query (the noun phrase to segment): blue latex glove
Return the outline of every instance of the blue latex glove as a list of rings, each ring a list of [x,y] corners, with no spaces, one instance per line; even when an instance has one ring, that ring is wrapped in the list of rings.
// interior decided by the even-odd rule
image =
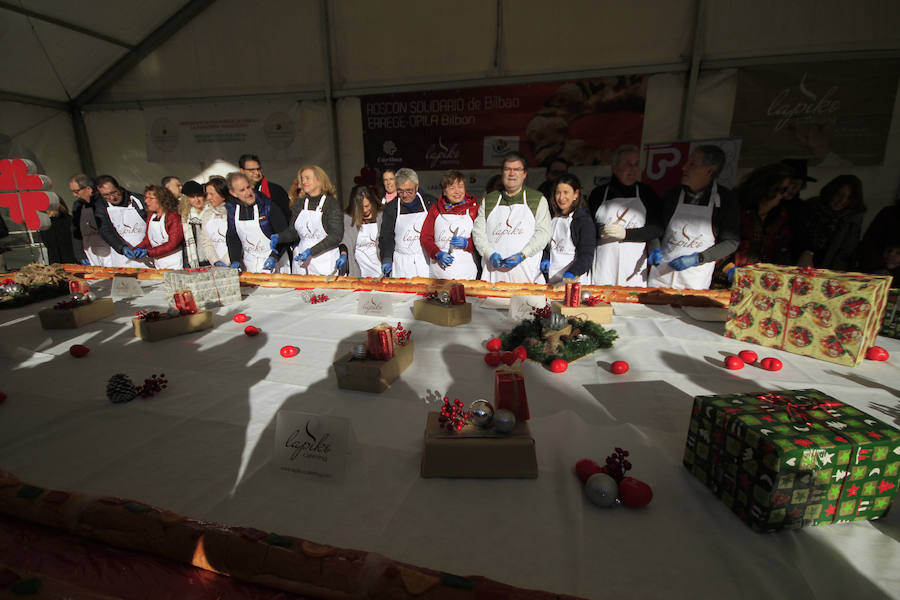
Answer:
[[[279,243],[279,238],[278,234],[272,234],[270,238],[270,248],[273,252],[277,249],[278,241]]]
[[[391,274],[392,270],[392,264],[393,263],[386,261],[382,263],[382,270],[383,276],[388,276]]]
[[[263,265],[263,269],[267,271],[271,271],[275,268],[276,264],[276,258],[269,256],[265,261]]]
[[[524,257],[521,253],[517,253],[505,259],[504,259],[503,263],[505,267],[511,268],[515,267],[521,263],[524,259]]]
[[[221,261],[216,261],[213,266],[220,267],[228,267],[228,265]]]
[[[239,262],[233,262],[232,264],[231,262],[230,268],[238,269],[239,270],[241,266],[241,263]]]
[[[148,251],[143,248],[133,248],[133,258],[138,260],[148,257]]]
[[[503,260],[499,253],[494,252],[490,255],[489,260],[490,263],[493,268],[498,269],[503,266]]]
[[[90,262],[86,257],[85,259],[80,259],[79,262],[78,260],[79,264],[86,266],[90,266]]]
[[[650,252],[648,256],[648,263],[652,266],[658,266],[662,262],[663,256],[662,250],[659,248],[653,248]]]
[[[542,259],[540,265],[541,272],[548,276],[550,264],[550,259]]]
[[[736,266],[732,267],[726,271],[726,275],[729,283],[733,283],[735,275],[736,270]]]
[[[135,258],[134,251],[132,248],[126,246],[123,250],[123,253],[125,257],[129,259],[133,259]]]
[[[468,246],[468,239],[460,236],[453,236],[450,241],[450,244],[454,246],[459,248],[464,249]]]
[[[347,264],[348,260],[347,254],[340,254],[340,255],[335,264],[335,270],[339,271]]]
[[[311,249],[308,248],[300,253],[295,260],[302,263],[305,262],[310,259],[311,253]]]
[[[445,268],[453,263],[454,257],[448,253],[443,251],[439,251],[436,255],[436,258],[440,265]]]
[[[563,279],[566,280],[573,280],[575,279],[575,275],[570,272],[565,272],[563,276]]]
[[[669,262],[669,266],[678,271],[681,271],[699,264],[699,253],[694,253],[678,257]]]

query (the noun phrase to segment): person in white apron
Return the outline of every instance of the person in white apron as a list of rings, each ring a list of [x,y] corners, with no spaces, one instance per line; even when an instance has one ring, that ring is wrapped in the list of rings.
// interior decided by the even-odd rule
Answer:
[[[683,168],[682,185],[666,193],[663,199],[663,220],[666,224],[660,247],[651,250],[648,259],[651,265],[648,286],[678,289],[707,289],[710,285],[716,261],[734,252],[740,242],[740,218],[738,205],[730,190],[717,185],[715,180],[725,163],[725,153],[715,145],[700,146],[692,152]]]
[[[425,197],[419,192],[419,182],[417,174],[412,169],[401,168],[394,174],[398,197],[385,206],[382,227],[379,237],[379,248],[382,260],[382,275],[398,278],[429,277],[429,261],[422,246],[420,237],[427,212],[433,200],[426,201]]]
[[[147,257],[151,258],[154,268],[176,270],[184,268],[184,238],[180,215],[178,211],[178,202],[166,188],[160,185],[151,185],[146,188],[144,200],[148,211],[147,228],[144,240],[133,250],[125,248],[126,256],[136,259]]]
[[[228,214],[225,204],[226,198],[230,196],[228,192],[227,182],[224,178],[214,177],[205,186],[207,204],[201,215],[201,227],[199,239],[199,243],[204,255],[212,266],[226,267],[231,264],[226,237],[228,229]]]
[[[181,217],[185,241],[185,257],[189,268],[197,268],[208,265],[200,241],[202,222],[201,216],[206,206],[205,190],[199,183],[190,179],[181,186],[182,193],[178,199],[179,205],[179,213]]]
[[[527,160],[515,151],[505,156],[502,168],[503,191],[489,193],[481,203],[473,228],[473,241],[483,260],[482,280],[494,282],[503,281],[525,283],[535,283],[542,280],[540,266],[542,253],[551,238],[549,206],[546,200],[537,190],[523,186],[527,177]]]
[[[276,231],[283,231],[287,225],[283,213],[266,196],[254,191],[247,177],[241,173],[231,173],[228,177],[229,192],[239,202],[226,204],[228,216],[228,230],[226,234],[226,242],[231,263],[229,266],[251,272],[289,272],[288,259],[277,249],[272,249],[277,243]]]
[[[596,285],[609,285],[639,287],[646,287],[649,265],[646,259],[646,241],[660,237],[663,233],[659,218],[659,200],[652,188],[637,181],[640,174],[640,155],[637,146],[622,146],[613,154],[612,177],[610,181],[594,190],[591,195],[590,211],[597,225],[598,242],[594,255],[591,282]]]
[[[72,240],[75,259],[79,264],[94,266],[112,266],[110,260],[112,249],[100,234],[100,220],[95,212],[102,199],[96,191],[94,179],[85,174],[76,174],[69,180],[69,188],[75,198],[72,210]]]
[[[97,180],[97,189],[104,201],[97,205],[97,216],[100,220],[100,234],[113,249],[109,259],[110,266],[117,267],[140,268],[149,266],[145,263],[129,258],[125,250],[134,250],[144,239],[147,229],[147,212],[142,194],[126,191],[112,175],[101,175]]]
[[[395,199],[397,195],[395,176],[396,170],[388,168],[382,172],[382,182],[384,191],[384,195],[381,200],[381,204],[384,205]]]
[[[478,205],[475,197],[466,193],[465,175],[458,170],[448,170],[442,177],[441,184],[443,193],[436,203],[430,207],[422,228],[420,239],[425,252],[431,258],[430,277],[437,279],[475,280],[477,274],[477,267],[474,257],[474,245],[471,239],[471,234],[478,209]]]
[[[553,188],[555,211],[555,215],[551,222],[551,239],[541,263],[541,268],[550,284],[556,284],[566,280],[575,280],[584,284],[589,284],[591,279],[590,270],[596,244],[596,228],[586,205],[579,180],[576,176],[566,173],[559,176]]]
[[[349,202],[344,217],[344,237],[339,247],[341,254],[347,256],[348,262],[340,269],[340,274],[356,277],[377,278],[382,276],[378,244],[382,205],[373,186],[357,185],[351,190]]]
[[[301,168],[298,174],[302,193],[294,202],[288,226],[284,231],[280,231],[272,242],[272,250],[279,246],[294,245],[292,268],[293,274],[312,275],[333,275],[347,262],[345,257],[342,261],[339,246],[343,236],[343,218],[339,204],[335,198],[336,192],[333,185],[322,168],[314,165]]]

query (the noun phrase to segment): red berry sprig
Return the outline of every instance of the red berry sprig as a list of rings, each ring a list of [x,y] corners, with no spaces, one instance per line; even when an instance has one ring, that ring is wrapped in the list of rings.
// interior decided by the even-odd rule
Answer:
[[[137,388],[138,393],[141,397],[146,398],[152,397],[155,394],[167,388],[168,380],[164,378],[165,374],[163,373],[158,376],[154,374],[149,378],[144,380],[144,384]]]
[[[327,301],[329,299],[327,295],[325,294],[318,294],[320,295],[315,295],[311,297],[310,302],[312,304],[316,304]]]
[[[601,296],[592,296],[582,299],[581,303],[588,306],[596,306],[604,302],[604,298]]]
[[[136,315],[139,319],[147,321],[158,321],[162,318],[162,314],[158,311],[139,310]]]
[[[616,446],[615,452],[606,458],[606,465],[601,469],[618,482],[621,482],[624,477],[626,472],[631,469],[632,465],[627,459],[629,452]]]
[[[411,337],[411,330],[404,329],[402,325],[399,321],[395,330],[397,342],[400,346],[405,346]]]
[[[74,297],[70,297],[69,299],[59,302],[52,307],[56,310],[72,309],[90,303],[83,299],[79,300]]]
[[[549,304],[542,308],[533,307],[531,313],[534,317],[541,318],[549,318],[552,311]]]
[[[439,419],[440,426],[452,432],[458,432],[467,424],[471,416],[469,412],[465,410],[463,403],[457,397],[452,403],[446,395],[443,400],[443,404],[441,408]]]
[[[426,301],[435,302],[439,302],[439,295],[437,291],[434,291],[426,293],[424,295]]]

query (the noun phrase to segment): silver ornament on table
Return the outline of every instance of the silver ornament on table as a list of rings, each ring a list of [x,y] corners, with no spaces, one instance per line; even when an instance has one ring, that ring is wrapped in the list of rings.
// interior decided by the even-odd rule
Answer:
[[[541,319],[541,323],[544,328],[555,330],[563,329],[568,323],[568,319],[560,313],[552,312],[549,316]]]
[[[92,302],[96,300],[96,296],[94,292],[89,291],[89,292],[84,293],[84,300],[87,302]]]
[[[367,349],[366,345],[358,344],[353,347],[351,352],[353,359],[360,360],[364,360],[367,356]]]
[[[443,305],[449,305],[451,301],[450,293],[446,291],[440,291],[437,295],[438,301]]]
[[[76,292],[72,294],[72,299],[79,303],[83,301],[84,301],[85,295],[80,292]]]
[[[495,430],[501,433],[509,433],[516,427],[516,418],[513,412],[507,409],[499,409],[494,411],[493,418],[493,425]]]
[[[16,295],[21,294],[25,292],[25,286],[21,284],[17,283],[12,283],[7,285],[8,294],[12,295]]]
[[[471,416],[471,420],[476,426],[484,428],[489,426],[493,419],[495,411],[492,405],[486,399],[477,399],[471,403],[469,410]]]
[[[315,294],[313,290],[303,290],[300,294],[301,300],[306,303],[310,303]]]
[[[580,293],[580,299],[583,301],[587,300],[592,297],[592,295],[590,291],[585,289],[582,289]]]
[[[588,499],[594,504],[603,508],[609,508],[616,504],[618,493],[618,485],[612,477],[605,473],[596,473],[589,477],[585,483],[584,492]]]
[[[11,286],[13,284],[0,284],[0,295],[12,295]]]

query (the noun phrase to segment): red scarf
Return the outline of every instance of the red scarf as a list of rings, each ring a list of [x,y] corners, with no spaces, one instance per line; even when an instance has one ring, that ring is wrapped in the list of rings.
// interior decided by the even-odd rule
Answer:
[[[271,195],[270,192],[268,179],[266,177],[262,177],[260,184],[260,188],[259,191],[268,198],[271,199]]]

